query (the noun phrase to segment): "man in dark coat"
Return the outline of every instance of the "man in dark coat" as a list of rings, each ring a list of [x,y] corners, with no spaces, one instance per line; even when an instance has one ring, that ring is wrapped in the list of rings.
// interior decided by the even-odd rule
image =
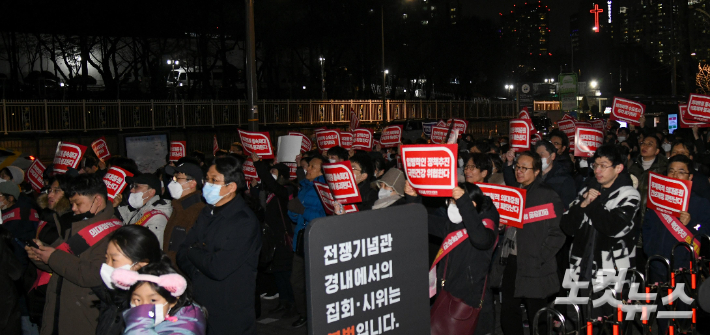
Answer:
[[[258,259],[262,243],[260,226],[257,217],[248,206],[241,193],[246,189],[246,185],[241,163],[236,158],[228,156],[215,159],[215,163],[209,168],[203,192],[206,201],[210,206],[205,207],[177,253],[177,262],[182,271],[192,280],[195,300],[201,303],[209,312],[207,323],[207,331],[208,335],[229,334],[256,334],[255,294]]]
[[[173,208],[173,211],[165,227],[163,243],[163,250],[170,258],[173,264],[176,264],[176,255],[179,247],[185,239],[187,234],[193,226],[202,210],[206,205],[202,200],[202,196],[203,176],[201,168],[192,163],[182,163],[175,167],[169,166],[165,168],[166,173],[174,177],[167,186],[168,191],[173,199],[171,203]]]

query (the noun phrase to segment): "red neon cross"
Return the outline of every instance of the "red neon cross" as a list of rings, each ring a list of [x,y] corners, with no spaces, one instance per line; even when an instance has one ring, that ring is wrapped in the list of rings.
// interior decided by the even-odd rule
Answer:
[[[599,8],[598,9],[598,4],[594,4],[594,9],[590,10],[590,14],[591,13],[595,15],[595,32],[599,33],[599,14],[603,12],[603,9]]]

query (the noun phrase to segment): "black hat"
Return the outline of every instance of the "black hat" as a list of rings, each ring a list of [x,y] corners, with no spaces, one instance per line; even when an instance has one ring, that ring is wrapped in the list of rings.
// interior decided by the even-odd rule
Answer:
[[[192,163],[182,163],[175,167],[171,166],[165,166],[165,172],[169,175],[173,175],[178,172],[183,173],[192,178],[200,185],[204,184],[203,183],[203,173],[201,169],[196,165]]]
[[[152,174],[147,173],[143,173],[133,177],[126,177],[126,181],[128,185],[137,184],[145,184],[156,191],[156,195],[161,193],[161,183],[158,177]]]
[[[279,175],[284,177],[284,179],[288,181],[290,178],[290,168],[286,165],[282,163],[277,163],[270,168],[275,170],[276,168],[279,173]]]

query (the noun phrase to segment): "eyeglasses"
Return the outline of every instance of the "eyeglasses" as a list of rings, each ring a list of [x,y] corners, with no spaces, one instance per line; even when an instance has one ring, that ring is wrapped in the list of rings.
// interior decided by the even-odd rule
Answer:
[[[472,170],[476,169],[476,166],[474,165],[465,165],[464,168],[464,170]]]
[[[523,171],[523,173],[525,173],[529,170],[532,170],[533,168],[526,167],[518,165],[515,165],[514,167],[515,171]]]
[[[606,170],[607,169],[613,166],[607,166],[600,164],[595,164],[597,163],[593,164],[592,165],[592,169],[596,171],[598,169]]]
[[[674,176],[678,175],[681,176],[690,174],[690,173],[684,170],[675,170],[669,169],[668,172],[668,176]]]
[[[50,194],[54,193],[56,194],[60,194],[58,193],[63,192],[63,190],[59,188],[51,188],[47,190],[47,193]]]
[[[183,177],[179,178],[177,177],[173,177],[172,180],[176,182],[178,182],[180,180],[186,180],[188,181],[193,180],[195,179]]]

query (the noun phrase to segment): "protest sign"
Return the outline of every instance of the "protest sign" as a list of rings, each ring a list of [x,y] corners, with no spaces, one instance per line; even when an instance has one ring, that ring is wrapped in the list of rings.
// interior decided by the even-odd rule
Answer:
[[[604,131],[605,129],[605,123],[603,119],[595,119],[590,122],[593,128],[599,130]]]
[[[324,176],[331,190],[335,200],[343,204],[357,203],[362,201],[360,193],[349,161],[343,161],[343,162],[323,164],[322,167],[324,174]]]
[[[453,129],[455,129],[459,130],[459,134],[464,134],[466,130],[468,125],[468,121],[467,120],[459,119],[453,118],[455,119],[451,119],[447,120],[447,122],[446,127],[450,127],[452,120],[454,121],[454,125]]]
[[[615,97],[613,103],[612,107],[612,111],[610,119],[614,120],[623,121],[636,126],[640,125],[639,118],[644,115],[645,105],[638,102],[626,99]]]
[[[678,217],[680,211],[687,211],[689,203],[690,192],[692,187],[692,182],[690,181],[676,179],[652,172],[649,172],[647,200],[647,208],[653,209],[663,213]]]
[[[296,156],[300,154],[302,142],[302,138],[299,136],[294,136],[288,135],[286,136],[279,136],[277,144],[277,161],[281,163],[292,162],[296,162]]]
[[[441,127],[445,127],[447,126],[446,122],[442,121],[444,120],[439,120],[436,125],[437,126]]]
[[[480,187],[483,193],[491,199],[498,210],[500,217],[500,223],[513,226],[519,228],[523,228],[525,202],[526,198],[526,190],[508,186],[504,186],[495,184],[477,183],[476,185]]]
[[[447,144],[445,145],[403,145],[401,149],[404,170],[412,186],[416,190],[418,194],[425,196],[450,197],[453,189],[457,184],[456,166],[458,145],[454,144]]]
[[[321,130],[316,132],[316,138],[319,149],[324,152],[333,147],[341,145],[340,138],[340,134],[338,130],[329,130]]]
[[[111,158],[111,155],[108,148],[105,137],[102,136],[102,137],[92,142],[91,146],[94,152],[99,159],[100,161],[104,162],[110,158]]]
[[[349,204],[347,205],[343,205],[343,209],[344,213],[350,213],[359,212],[357,205],[353,204]]]
[[[595,129],[586,127],[577,127],[575,133],[574,156],[577,157],[592,157],[598,148],[603,144],[604,138],[604,132],[600,130]]]
[[[353,131],[359,127],[360,122],[357,114],[354,109],[351,108],[350,113],[350,130]]]
[[[690,128],[694,126],[701,128],[705,128],[710,127],[710,122],[697,121],[689,117],[687,111],[687,105],[679,105],[679,115],[680,115],[679,119],[681,128]]]
[[[245,161],[243,165],[243,172],[246,179],[258,179],[258,175],[255,168],[254,164],[251,158],[250,157],[245,160]]]
[[[437,144],[442,144],[446,143],[446,140],[449,129],[445,127],[432,126],[431,131],[431,139],[432,143]]]
[[[694,94],[690,94],[688,102],[688,107],[687,112],[688,116],[689,116],[697,121],[701,121],[710,122],[710,96],[704,95]]]
[[[35,159],[27,170],[25,179],[29,182],[34,191],[39,193],[44,186],[43,179],[43,175],[46,168],[42,162],[37,159]]]
[[[318,182],[313,182],[316,189],[320,199],[323,205],[326,215],[333,215],[335,210],[334,199],[333,195],[328,185],[324,183]]]
[[[283,163],[288,167],[289,167],[289,180],[292,180],[297,178],[297,169],[298,167],[296,163],[294,162],[295,163],[285,162],[287,163]]]
[[[533,146],[537,144],[541,139],[542,141],[542,137],[539,133],[535,132],[531,137],[531,146]]]
[[[344,149],[349,150],[352,148],[354,139],[353,137],[353,133],[351,132],[340,132],[340,137],[341,145]]]
[[[569,137],[570,136],[574,136],[575,130],[575,120],[570,117],[566,119],[565,118],[561,119],[558,123],[559,130],[561,131]],[[567,115],[564,117],[568,117]]]
[[[170,156],[169,160],[172,162],[175,162],[182,158],[186,156],[186,141],[170,141]]]
[[[384,128],[381,135],[380,140],[381,146],[385,148],[391,147],[395,147],[401,142],[401,138],[403,129],[403,125],[392,125]]]
[[[354,137],[352,149],[370,151],[372,151],[373,145],[374,144],[373,137],[373,131],[368,129],[359,128],[354,131]]]
[[[315,219],[307,225],[304,235],[305,247],[308,320],[308,329],[310,334],[418,334],[429,331],[430,310],[428,294],[428,266],[427,249],[420,246],[427,244],[427,212],[421,204],[411,204],[370,211],[365,211],[346,215],[330,216]]]
[[[265,159],[269,159],[274,158],[274,155],[269,135],[269,132],[255,132],[245,131],[240,129],[238,130],[245,155],[250,155],[255,152],[260,158]]]
[[[437,122],[422,122],[422,129],[425,136],[430,137],[431,137],[432,127],[437,125]]]
[[[530,113],[529,115],[528,109],[527,107],[523,107],[519,113],[518,118],[519,119],[526,119],[531,120]]]
[[[305,135],[299,132],[292,131],[288,131],[288,135],[296,136],[300,136],[302,138],[301,151],[303,152],[307,152],[311,150],[312,148],[312,143],[310,139]]]
[[[112,202],[117,195],[122,193],[127,186],[126,179],[128,177],[133,177],[133,174],[121,168],[116,166],[112,166],[103,177],[103,182],[106,184],[108,197]]]
[[[529,122],[525,120],[516,119],[512,119],[509,123],[509,136],[510,148],[517,152],[526,151],[530,149],[530,138],[531,130]]]
[[[77,168],[87,147],[82,145],[66,142],[59,142],[53,162],[53,174],[65,174],[68,168]]]

